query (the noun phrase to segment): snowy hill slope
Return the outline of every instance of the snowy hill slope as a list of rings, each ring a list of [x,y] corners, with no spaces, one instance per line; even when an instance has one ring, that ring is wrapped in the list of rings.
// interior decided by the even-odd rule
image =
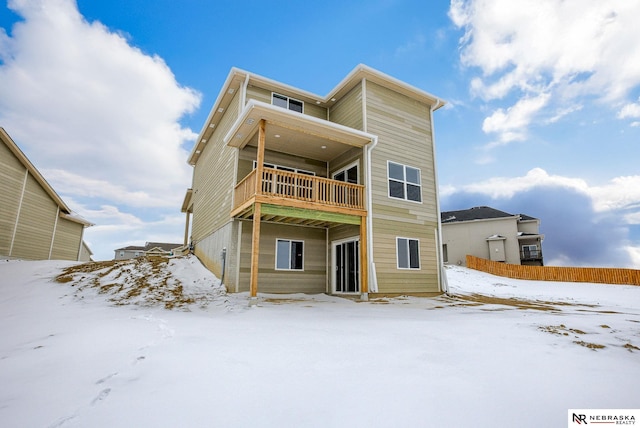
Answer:
[[[91,269],[64,262],[0,261],[0,426],[77,427],[230,427],[258,426],[353,427],[426,426],[451,427],[566,426],[568,408],[638,408],[637,381],[640,377],[640,287],[523,281],[501,278],[458,267],[447,269],[452,297],[379,299],[364,303],[323,295],[262,296],[257,307],[248,307],[247,294],[226,295],[218,280],[191,257],[159,261],[96,265]]]

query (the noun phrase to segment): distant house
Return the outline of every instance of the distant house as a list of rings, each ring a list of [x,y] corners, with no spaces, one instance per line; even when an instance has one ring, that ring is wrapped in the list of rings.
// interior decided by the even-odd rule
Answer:
[[[370,293],[387,294],[439,294],[442,290],[437,189],[435,171],[433,112],[445,104],[443,100],[409,84],[364,65],[359,65],[326,95],[318,95],[250,72],[232,68],[187,161],[194,167],[192,186],[186,192],[181,211],[186,212],[185,244],[190,241],[197,257],[223,281],[230,292],[249,291],[253,298],[259,290],[266,293],[323,293],[360,295],[365,300]]]
[[[0,256],[14,258],[37,260],[56,259],[60,260],[89,261],[92,253],[83,241],[84,229],[92,224],[73,213],[2,127],[0,129]]]
[[[148,242],[143,246],[129,246],[121,248],[115,250],[114,260],[122,260],[129,259],[141,256],[147,256],[151,255],[160,256],[170,256],[175,255],[182,246],[182,244],[176,243],[166,243]]]
[[[443,262],[450,264],[466,265],[466,254],[472,255],[490,260],[512,264],[533,265],[543,266],[542,243],[544,236],[539,233],[540,220],[523,214],[514,215],[486,206],[482,206],[464,210],[441,212],[443,244]]]

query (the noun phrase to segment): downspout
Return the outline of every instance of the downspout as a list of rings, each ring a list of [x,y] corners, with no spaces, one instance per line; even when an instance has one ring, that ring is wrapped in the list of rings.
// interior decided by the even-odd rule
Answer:
[[[441,213],[439,193],[439,187],[437,165],[435,139],[435,133],[433,121],[433,112],[443,104],[440,99],[436,99],[436,103],[429,108],[429,118],[431,127],[432,147],[433,153],[435,188],[436,196],[437,231],[436,235],[437,239],[437,263],[438,267],[437,271],[438,275],[438,280],[440,291],[449,294],[449,288],[446,273],[444,268],[442,246],[443,242],[442,235]]]
[[[225,276],[226,264],[227,252],[227,248],[225,247],[224,246],[221,252],[222,265],[221,274],[221,278],[220,280],[223,285],[225,284]]]
[[[378,142],[378,137],[374,136],[371,143],[367,144],[366,149],[366,169],[367,175],[366,179],[367,185],[367,215],[366,219],[367,225],[367,247],[369,262],[369,292],[378,293],[378,287],[376,271],[373,253],[373,233],[372,210],[372,188],[371,184],[372,180],[371,175],[371,153],[377,144]]]
[[[365,179],[367,199],[366,201],[367,209],[366,225],[367,235],[367,250],[369,262],[369,276],[369,284],[368,291],[374,293],[378,292],[378,287],[373,248],[373,232],[372,209],[372,192],[371,153],[379,141],[377,136],[373,136],[372,141],[365,146],[365,157],[364,162],[366,163],[365,167],[366,175]],[[363,131],[368,133],[367,114],[366,79],[362,78],[362,104],[363,126]]]

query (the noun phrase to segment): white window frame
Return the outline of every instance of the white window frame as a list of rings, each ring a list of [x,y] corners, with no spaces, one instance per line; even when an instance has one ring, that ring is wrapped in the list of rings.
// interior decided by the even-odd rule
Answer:
[[[291,108],[291,101],[293,101],[301,104],[301,107],[302,111],[298,113],[304,113],[304,101],[300,100],[280,94],[281,93],[272,92],[271,99],[272,106],[273,105],[279,106],[274,102],[274,98],[278,98],[282,100],[286,100],[286,107],[282,106],[279,107],[282,107],[295,112],[299,112],[296,110]]]
[[[388,160],[387,163],[387,174],[388,196],[389,198],[394,199],[401,200],[414,203],[422,204],[422,186],[421,182],[422,178],[421,169],[416,167]],[[403,184],[404,196],[403,198],[391,195],[391,189],[390,182],[392,181]],[[403,169],[403,179],[401,180],[394,178],[390,177],[390,164],[401,166]],[[412,199],[408,199],[407,184],[419,187],[420,200],[418,201]],[[419,183],[407,182],[406,175],[407,167],[417,171],[419,176]]]
[[[360,162],[361,161],[357,160],[337,170],[333,173],[332,173],[331,177],[335,180],[337,175],[343,172],[345,172],[354,167],[356,167],[357,171],[357,182],[354,184],[360,184]]]
[[[263,165],[264,167],[279,170],[287,171],[302,174],[315,176],[316,174],[315,172],[298,168],[291,167],[280,165],[264,162]],[[257,161],[253,159],[253,169],[257,169]]]
[[[419,239],[415,238],[403,237],[396,237],[396,251],[397,269],[402,270],[421,270],[420,255],[420,243]],[[408,266],[404,267],[400,265],[400,251],[401,240],[406,241],[406,249],[408,258],[407,262]],[[417,244],[417,257],[418,267],[411,267],[411,249],[410,242],[414,240]]]
[[[538,257],[540,253],[540,250],[536,244],[527,244],[521,246],[521,251],[524,256],[525,251],[525,247],[529,252],[529,254],[535,256],[533,257]]]
[[[304,240],[292,239],[280,238],[275,239],[275,270],[280,271],[289,271],[300,272],[304,271],[304,260],[305,244]],[[278,268],[278,243],[281,241],[289,243],[289,247],[288,268]],[[291,253],[292,249],[291,244],[293,242],[297,242],[302,244],[302,264],[301,268],[297,269],[291,267]]]

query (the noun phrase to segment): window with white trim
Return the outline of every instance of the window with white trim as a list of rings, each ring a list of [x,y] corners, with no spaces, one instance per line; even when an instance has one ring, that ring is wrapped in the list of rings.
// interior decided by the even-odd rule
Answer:
[[[528,258],[532,257],[535,258],[539,256],[538,249],[537,245],[533,244],[535,245],[522,245],[522,255],[524,258]]]
[[[303,252],[304,242],[302,241],[282,239],[276,239],[276,270],[303,270],[304,266],[303,259],[304,261]]]
[[[332,174],[332,178],[335,180],[341,181],[349,183],[358,184],[359,180],[359,175],[358,171],[359,163],[355,162],[339,170]]]
[[[294,111],[301,113],[303,113],[303,109],[304,105],[303,101],[298,100],[276,93],[272,93],[272,104],[281,107]]]
[[[283,166],[264,162],[263,165],[265,168],[269,168],[279,170],[293,172],[301,174],[312,175],[316,176],[316,173],[312,171],[305,170],[297,168]],[[253,169],[256,169],[257,165],[257,161],[253,160]]]
[[[402,238],[398,237],[396,246],[397,250],[397,265],[398,269],[420,269],[419,254],[419,239]]]
[[[394,198],[417,202],[422,202],[421,197],[421,183],[420,170],[416,168],[388,161],[388,175],[389,197]]]

